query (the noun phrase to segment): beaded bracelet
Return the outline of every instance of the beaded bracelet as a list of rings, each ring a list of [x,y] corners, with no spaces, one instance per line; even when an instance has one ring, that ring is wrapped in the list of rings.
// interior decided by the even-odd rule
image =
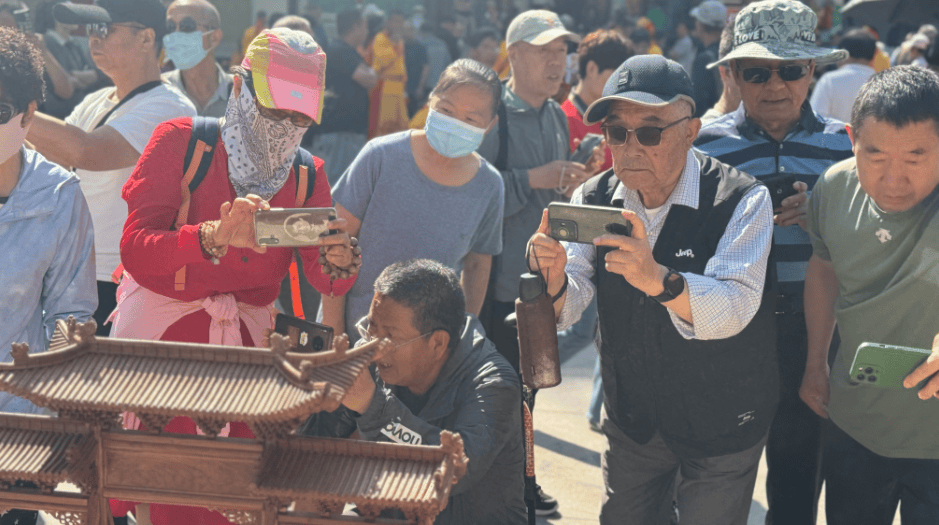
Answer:
[[[200,224],[199,233],[200,247],[204,258],[212,260],[213,264],[219,264],[219,259],[227,253],[228,246],[219,246],[214,243],[214,234],[221,221],[207,221]]]
[[[322,272],[329,275],[331,280],[342,279],[346,279],[358,273],[362,265],[362,252],[358,244],[357,238],[351,237],[350,242],[353,254],[352,261],[349,266],[340,268],[330,263],[326,257],[327,246],[320,246],[319,251],[320,255],[318,261],[322,268]]]

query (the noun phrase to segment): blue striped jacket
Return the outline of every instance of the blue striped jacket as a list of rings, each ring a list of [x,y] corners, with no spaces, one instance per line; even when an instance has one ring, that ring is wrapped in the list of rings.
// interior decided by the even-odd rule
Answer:
[[[832,164],[852,156],[851,144],[843,122],[818,115],[806,100],[802,107],[802,115],[796,126],[780,143],[746,117],[743,104],[735,111],[717,119],[702,128],[694,145],[700,151],[759,179],[778,174],[793,174],[797,180],[805,182],[811,191],[819,177]],[[798,225],[787,227],[774,226],[774,243],[771,260],[774,264],[768,269],[773,277],[772,281],[780,295],[802,297],[806,266],[812,252],[809,236]]]

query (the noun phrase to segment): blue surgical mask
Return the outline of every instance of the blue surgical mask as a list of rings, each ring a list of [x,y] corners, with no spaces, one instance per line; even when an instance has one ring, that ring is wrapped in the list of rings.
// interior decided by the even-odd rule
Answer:
[[[484,137],[486,129],[476,127],[463,122],[458,119],[430,110],[424,128],[429,142],[432,148],[443,156],[450,158],[459,158],[470,154],[478,148]]]
[[[203,47],[203,33],[198,31],[188,32],[175,31],[164,36],[163,41],[167,58],[172,61],[179,70],[187,70],[192,68],[204,59],[208,51]]]

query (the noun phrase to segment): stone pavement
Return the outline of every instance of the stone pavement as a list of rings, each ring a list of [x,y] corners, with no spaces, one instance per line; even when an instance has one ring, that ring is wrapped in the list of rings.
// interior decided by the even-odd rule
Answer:
[[[537,480],[544,490],[559,501],[559,514],[538,520],[539,525],[597,524],[600,500],[603,488],[600,460],[605,440],[604,436],[589,429],[585,414],[591,390],[596,353],[593,345],[589,345],[568,358],[562,364],[562,383],[557,387],[539,391],[533,416],[535,431],[535,459]],[[765,457],[759,471],[749,517],[748,525],[763,525],[767,506],[765,487]],[[816,525],[826,525],[823,510]],[[824,491],[819,507],[824,510]],[[898,514],[893,525],[901,525]]]

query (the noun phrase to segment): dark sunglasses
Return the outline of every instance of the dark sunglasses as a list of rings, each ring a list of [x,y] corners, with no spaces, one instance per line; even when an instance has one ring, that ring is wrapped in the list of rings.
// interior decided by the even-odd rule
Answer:
[[[633,132],[640,145],[647,146],[656,146],[660,144],[663,131],[674,126],[682,121],[691,119],[692,117],[686,116],[663,127],[658,127],[646,126],[631,130],[622,126],[612,125],[601,127],[605,135],[608,144],[615,146],[623,145],[627,141],[629,132]]]
[[[129,23],[116,23],[112,22],[110,23],[100,23],[86,24],[86,32],[88,37],[96,37],[102,40],[106,40],[111,31],[111,26],[120,26],[132,28],[137,30],[148,29],[141,25]]]
[[[258,101],[251,74],[248,73],[242,76],[245,84],[254,98],[256,106],[261,116],[269,120],[276,121],[282,121],[288,119],[294,126],[309,128],[314,122],[312,118],[304,114],[298,112],[274,109],[265,107]]]
[[[171,19],[166,19],[166,33],[172,33],[177,31],[187,33],[195,32],[200,27],[206,30],[212,30],[217,29],[207,25],[198,23],[191,17],[185,17],[177,23]]]
[[[798,80],[802,78],[808,73],[810,66],[803,64],[798,65],[783,65],[778,68],[758,67],[750,67],[741,70],[741,77],[745,82],[757,84],[766,83],[770,78],[773,72],[777,72],[781,80],[789,82]]]
[[[0,103],[0,125],[7,124],[12,118],[20,113],[14,106],[8,103]]]

